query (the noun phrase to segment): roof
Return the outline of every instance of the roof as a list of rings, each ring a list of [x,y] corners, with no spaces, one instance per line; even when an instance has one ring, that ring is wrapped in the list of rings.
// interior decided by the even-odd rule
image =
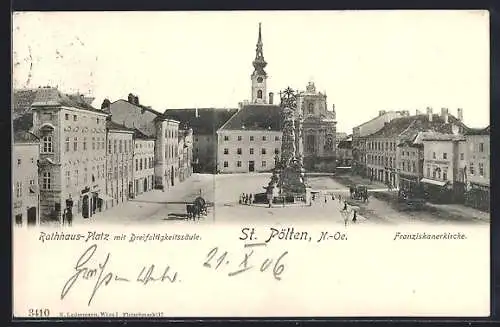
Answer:
[[[18,130],[20,131],[15,131],[13,135],[13,139],[14,143],[38,143],[40,139],[33,134],[27,131],[26,131]]]
[[[490,126],[487,127],[483,129],[474,128],[470,128],[465,134],[466,135],[489,135],[490,133]]]
[[[119,102],[123,102],[135,107],[139,108],[143,110],[148,111],[152,113],[161,118],[164,118],[162,113],[159,112],[153,109],[150,106],[146,106],[139,104],[132,103],[124,99],[119,99],[115,101],[110,104],[114,104]],[[107,107],[106,109],[108,109]]]
[[[352,141],[344,140],[343,140],[339,142],[338,147],[340,149],[351,149],[352,147]]]
[[[461,141],[465,140],[464,136],[462,135],[449,134],[435,133],[424,133],[422,136],[422,141]]]
[[[219,130],[260,130],[281,131],[281,108],[277,105],[259,105],[251,104],[245,106],[229,119]]]
[[[125,131],[134,132],[134,129],[130,128],[127,127],[123,125],[110,120],[107,120],[106,123],[106,128],[109,130],[118,130]]]
[[[87,102],[84,96],[80,94],[65,94],[60,91],[56,88],[50,87],[45,87],[36,89],[36,95],[31,105],[32,107],[45,106],[64,106],[71,107],[94,112],[105,113],[101,110],[95,108]]]
[[[140,129],[135,128],[133,129],[134,133],[134,138],[138,139],[149,140],[155,140],[155,137],[146,135],[146,134],[139,130]]]
[[[13,116],[13,127],[14,133],[20,131],[28,131],[32,129],[33,125],[33,113],[31,112],[26,112],[24,113],[19,115],[15,119]]]
[[[164,114],[167,118],[179,121],[184,127],[192,128],[194,134],[213,134],[233,116],[239,110],[235,108],[225,109],[227,108],[187,108],[185,109],[169,109],[165,110]]]
[[[17,118],[19,116],[31,111],[31,106],[35,99],[37,91],[37,89],[22,89],[20,90],[14,90],[13,93],[13,118]]]
[[[419,132],[426,131],[435,132],[445,134],[452,134],[452,125],[456,125],[463,128],[464,132],[470,129],[452,115],[448,115],[448,124],[445,124],[441,115],[434,114],[431,122],[429,120],[428,115],[420,115],[401,117],[395,118],[389,122],[380,130],[370,135],[370,137],[393,137],[398,136],[405,139],[414,139]]]

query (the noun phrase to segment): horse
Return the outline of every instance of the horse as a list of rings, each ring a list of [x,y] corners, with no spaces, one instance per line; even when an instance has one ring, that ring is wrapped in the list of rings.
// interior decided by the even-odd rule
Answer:
[[[196,218],[200,219],[200,212],[199,207],[195,204],[187,204],[186,206],[186,210],[188,215],[188,219],[191,219],[196,220]]]
[[[194,201],[194,205],[198,208],[199,214],[207,215],[208,212],[206,202],[202,197],[197,197]]]

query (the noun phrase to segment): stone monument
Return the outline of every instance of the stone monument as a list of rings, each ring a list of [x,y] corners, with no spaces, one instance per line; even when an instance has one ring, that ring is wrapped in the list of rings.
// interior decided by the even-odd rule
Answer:
[[[278,197],[285,202],[307,202],[307,187],[305,179],[305,171],[303,166],[302,115],[297,109],[297,93],[288,87],[287,89],[280,93],[281,101],[282,136],[281,157],[276,156],[275,161],[275,167],[269,185],[265,188],[269,199]]]

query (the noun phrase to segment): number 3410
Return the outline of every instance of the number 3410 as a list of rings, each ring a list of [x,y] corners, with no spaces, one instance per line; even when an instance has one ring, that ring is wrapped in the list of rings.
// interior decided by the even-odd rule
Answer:
[[[49,317],[50,315],[50,310],[48,309],[29,309],[28,316],[31,317]]]

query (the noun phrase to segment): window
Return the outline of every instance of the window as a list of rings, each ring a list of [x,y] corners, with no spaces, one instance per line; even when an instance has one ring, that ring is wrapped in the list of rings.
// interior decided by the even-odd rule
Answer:
[[[484,176],[484,167],[483,163],[479,163],[479,174],[480,176]]]
[[[45,172],[43,173],[42,182],[42,188],[46,190],[50,190],[51,188],[51,176],[50,172]]]
[[[237,154],[240,155],[242,154],[242,148],[237,148]]]
[[[31,163],[34,163],[34,158],[32,156],[31,161]]]
[[[258,90],[257,93],[257,98],[262,99],[262,90]]]
[[[92,150],[95,150],[95,137],[92,137]]]
[[[314,108],[312,103],[309,103],[308,106],[308,113],[312,114],[314,112]]]
[[[21,164],[21,159],[17,159],[17,165],[20,166]]]
[[[52,137],[50,136],[44,136],[42,139],[42,153],[51,153],[53,152],[52,143]]]
[[[70,171],[69,170],[65,172],[66,186],[66,187],[70,187],[71,183]]]
[[[65,152],[69,152],[70,150],[70,138],[68,137],[66,137],[65,142]]]
[[[438,179],[441,179],[441,170],[439,170],[441,169],[437,170],[438,175]]]
[[[474,164],[475,163],[471,162],[469,168],[470,174],[473,175],[474,175]]]
[[[77,121],[77,115],[73,115],[73,120],[76,121]]]
[[[225,135],[224,137],[224,141],[229,141],[229,136]]]
[[[279,149],[277,148],[275,148],[274,152],[276,155],[279,154]]]
[[[88,170],[85,166],[84,171],[84,184],[87,184],[88,182]]]
[[[443,180],[445,180],[446,182],[447,178],[447,172],[445,171],[443,171]]]
[[[412,163],[412,169],[415,174],[416,171],[416,163],[414,160]]]
[[[484,143],[479,143],[479,152],[484,152]]]
[[[136,159],[135,162],[135,170],[138,171],[139,164],[138,163],[138,159]]]
[[[74,149],[74,151],[78,151],[78,139],[76,136],[73,141]]]
[[[86,137],[84,137],[83,140],[83,150],[86,150],[87,148]]]
[[[96,123],[99,124],[100,120],[99,122],[99,118],[96,118]]]
[[[224,153],[225,155],[229,154],[229,149],[228,148],[224,148]]]
[[[112,149],[111,140],[108,140],[108,153],[111,154],[112,153]]]
[[[113,153],[117,153],[117,140],[114,140],[113,145]]]
[[[447,158],[447,154],[445,151],[443,154],[443,160],[446,160]]]
[[[464,160],[464,153],[460,153],[460,160]]]
[[[432,157],[434,159],[436,159],[436,154],[434,151]]]
[[[265,141],[267,140],[267,137],[266,136],[262,136],[262,140]]]
[[[79,184],[79,172],[77,168],[74,172],[75,180],[75,186],[78,186]]]
[[[240,134],[238,137],[238,141],[241,141],[242,140],[242,136]]]
[[[118,167],[114,167],[114,179],[118,179]]]
[[[427,167],[427,177],[430,177],[430,167]]]
[[[65,120],[69,120],[69,114],[65,114]]]
[[[122,145],[123,141],[121,140],[119,140],[119,153],[122,153],[123,151],[123,143]]]
[[[18,182],[20,181],[16,182],[16,197],[18,197],[18,198],[22,196],[22,182]]]
[[[143,160],[142,158],[139,162],[139,166],[140,170],[143,170]]]
[[[123,171],[121,165],[119,168],[119,175],[120,179],[123,179]]]
[[[250,136],[250,141],[254,141],[254,136]]]
[[[262,167],[266,167],[266,161],[262,161]]]
[[[261,154],[265,155],[266,153],[266,149],[264,148],[261,149]]]
[[[280,139],[280,137],[279,136],[275,136],[275,141],[279,141]]]
[[[250,154],[254,154],[254,148],[250,148],[249,152]]]
[[[241,161],[237,161],[237,167],[241,167],[242,163]]]

